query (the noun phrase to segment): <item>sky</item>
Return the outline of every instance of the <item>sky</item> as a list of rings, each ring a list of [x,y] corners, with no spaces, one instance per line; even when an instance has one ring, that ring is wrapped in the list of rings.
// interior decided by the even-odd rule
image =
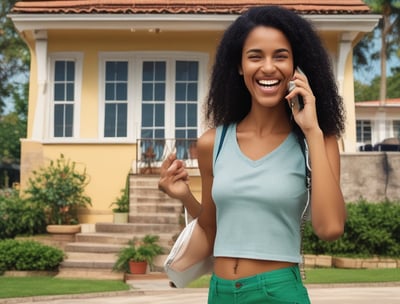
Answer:
[[[376,77],[380,75],[380,60],[377,60],[372,63],[372,65],[371,69],[363,68],[362,67],[359,71],[354,69],[354,76],[355,80],[357,80],[365,84],[369,84]],[[391,70],[392,67],[400,66],[400,60],[398,57],[394,58],[395,57],[394,55],[392,59],[387,62],[387,76],[391,76],[392,75]]]

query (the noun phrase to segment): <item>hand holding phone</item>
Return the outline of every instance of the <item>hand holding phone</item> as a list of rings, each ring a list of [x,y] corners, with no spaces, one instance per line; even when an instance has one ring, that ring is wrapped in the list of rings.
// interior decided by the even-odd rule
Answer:
[[[291,106],[292,110],[296,108],[300,111],[304,108],[304,104],[302,96],[298,94],[296,96],[289,100],[290,108]],[[288,85],[288,89],[289,93],[295,89],[296,87],[294,81],[289,81]],[[299,73],[304,75],[304,74],[298,66],[296,69]]]

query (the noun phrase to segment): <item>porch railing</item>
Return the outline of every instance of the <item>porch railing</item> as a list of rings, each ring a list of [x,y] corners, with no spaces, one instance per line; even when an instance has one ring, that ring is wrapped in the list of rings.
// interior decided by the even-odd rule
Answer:
[[[143,174],[157,174],[164,159],[173,152],[177,154],[177,158],[183,160],[187,168],[198,168],[197,157],[197,139],[193,138],[194,139],[138,139],[137,144],[136,167],[136,172]]]

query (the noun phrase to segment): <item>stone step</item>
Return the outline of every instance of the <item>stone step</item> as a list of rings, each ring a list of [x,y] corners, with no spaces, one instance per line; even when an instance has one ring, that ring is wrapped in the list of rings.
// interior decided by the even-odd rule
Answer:
[[[84,255],[81,253],[68,253],[68,257],[61,263],[60,267],[60,271],[65,271],[69,270],[72,271],[75,269],[83,269],[104,270],[108,270],[112,271],[112,269],[117,259],[117,255],[111,255],[107,256],[103,254],[88,254]],[[163,265],[168,255],[166,254],[157,256],[154,260],[152,268],[153,271],[163,271]]]
[[[173,199],[170,198],[167,194],[163,192],[158,189],[150,188],[141,189],[137,188],[131,188],[130,191],[130,198],[143,197],[147,197],[155,199],[162,199],[168,201],[173,200],[179,202],[179,200]]]
[[[99,279],[120,280],[124,280],[124,273],[120,272],[115,272],[110,269],[100,269],[92,268],[76,267],[72,268],[60,267],[59,272],[56,277],[59,278],[76,278]]]
[[[88,242],[73,242],[75,243],[70,243],[66,244],[65,249],[66,252],[75,252],[96,253],[118,253],[124,246],[124,244],[101,243]]]
[[[123,233],[109,233],[105,232],[103,233],[99,232],[95,232],[93,233],[82,233],[76,234],[76,242],[79,243],[97,243],[111,245],[122,245],[127,244],[131,239],[132,241],[133,237],[131,234]]]
[[[152,203],[161,204],[159,205],[168,204],[172,202],[173,202],[182,206],[182,205],[183,204],[178,201],[169,200],[162,197],[156,197],[148,195],[136,195],[138,196],[131,195],[130,198],[129,202],[130,206],[137,204]]]
[[[142,238],[146,235],[144,234],[114,233],[100,232],[96,232],[92,233],[81,233],[76,235],[76,243],[68,243],[68,246],[72,246],[70,251],[76,251],[72,248],[77,248],[77,252],[93,252],[98,248],[99,252],[112,252],[118,248],[120,248],[124,245],[127,245],[129,241],[135,238]],[[173,238],[178,232],[172,235],[169,233],[163,233],[155,234],[160,237],[159,242],[160,246],[167,249],[167,250],[171,248],[173,244]],[[90,246],[94,243],[97,243],[97,246]],[[80,244],[89,244],[87,245],[78,245]],[[103,249],[107,247],[110,248]]]
[[[116,261],[118,253],[97,253],[77,252],[66,252],[66,258],[64,261],[68,262],[75,261],[87,261],[91,262],[95,261],[108,262],[114,263]]]
[[[138,223],[118,224],[108,223],[96,223],[96,232],[117,233],[123,233],[139,235],[150,234],[154,234],[159,235],[164,234],[168,234],[172,235],[181,230],[178,223],[174,224],[170,224]]]
[[[131,204],[130,207],[130,214],[152,213],[168,213],[177,215],[182,213],[183,207],[181,203],[173,203],[167,202],[160,204],[153,202],[143,202],[139,204]]]
[[[65,259],[61,264],[62,267],[67,268],[80,268],[105,269],[112,269],[115,262],[115,260],[100,260],[74,259]]]
[[[157,189],[158,191],[158,186],[159,176],[151,176],[135,175],[131,175],[130,180],[130,189]]]
[[[129,218],[128,222],[138,224],[136,223],[145,224],[158,224],[156,225],[165,224],[175,224],[179,225],[179,215],[172,213],[142,213],[138,214],[129,214]]]

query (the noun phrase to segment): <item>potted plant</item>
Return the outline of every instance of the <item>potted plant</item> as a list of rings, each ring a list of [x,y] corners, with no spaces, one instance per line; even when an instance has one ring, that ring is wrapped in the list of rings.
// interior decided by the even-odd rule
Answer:
[[[56,161],[51,160],[49,166],[44,166],[32,172],[32,176],[29,178],[27,187],[25,191],[29,200],[38,203],[43,209],[46,215],[46,221],[48,225],[47,231],[57,233],[70,233],[71,229],[76,233],[80,231],[80,227],[78,219],[78,209],[91,206],[91,198],[85,194],[85,188],[89,181],[86,169],[80,170],[76,169],[76,163],[66,158],[62,153]],[[58,230],[55,226],[59,226]]]
[[[153,261],[156,256],[163,253],[163,248],[158,244],[159,236],[155,235],[146,235],[143,239],[139,240],[135,238],[129,242],[127,247],[122,248],[118,254],[118,258],[113,267],[113,271],[120,271],[133,274],[145,274],[147,270],[147,266],[153,267]]]
[[[110,207],[115,206],[112,210],[113,212],[113,222],[116,223],[127,223],[128,221],[129,209],[129,174],[126,180],[125,188],[121,189],[121,194],[111,203]]]

